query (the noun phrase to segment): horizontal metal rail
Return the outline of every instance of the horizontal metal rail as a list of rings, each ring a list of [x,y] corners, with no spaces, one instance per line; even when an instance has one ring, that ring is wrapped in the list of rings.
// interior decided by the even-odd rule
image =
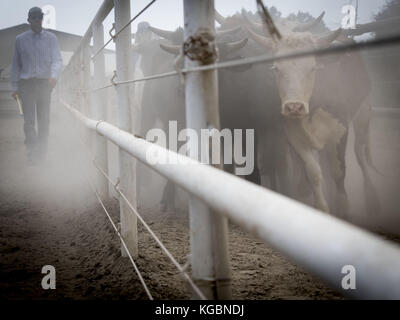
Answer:
[[[400,108],[372,108],[372,110],[373,114],[377,116],[388,117],[400,118]]]
[[[256,57],[252,57],[243,59],[224,62],[191,68],[185,68],[179,71],[181,72],[174,71],[125,81],[114,81],[109,85],[93,89],[92,91],[96,91],[108,88],[113,86],[143,81],[175,76],[181,74],[186,74],[192,72],[206,71],[229,68],[248,65],[255,65],[263,63],[267,63],[310,56],[310,55],[321,56],[349,51],[353,51],[363,49],[367,49],[385,46],[400,42],[400,35],[396,35],[394,36],[348,44],[340,44],[328,48],[308,50],[303,50],[291,53],[274,56],[268,55],[263,55]]]
[[[189,274],[186,271],[186,267],[179,264],[175,258],[165,246],[162,242],[155,234],[148,224],[147,224],[139,213],[118,186],[119,182],[118,183],[114,183],[109,176],[100,167],[96,162],[95,157],[85,146],[82,140],[79,140],[83,148],[89,151],[92,161],[89,161],[87,157],[85,157],[87,164],[93,164],[94,166],[114,188],[117,193],[119,194],[146,229],[172,263],[178,270],[182,276],[189,284],[199,297],[202,300],[206,300],[206,298],[197,285],[193,281]],[[110,216],[109,215],[102,202],[100,196],[86,173],[87,179],[91,188],[92,188],[105,211],[111,223],[114,225]],[[76,111],[66,103],[62,102],[66,108],[72,112]],[[131,255],[124,242],[124,247],[127,251],[129,256]],[[118,236],[122,239],[120,234],[118,231]],[[76,112],[74,116],[79,116]],[[132,258],[131,257],[132,263],[134,263]],[[83,121],[85,119],[79,118]],[[134,265],[136,271],[136,265]],[[139,278],[140,276],[138,272]]]
[[[400,23],[400,17],[392,17],[394,18],[389,18],[384,20],[380,20],[369,23],[368,23],[361,25],[357,24],[355,29],[349,29],[343,30],[344,33],[348,35],[357,36],[367,33],[387,30],[391,29]]]
[[[400,247],[362,229],[274,192],[244,180],[213,167],[199,162],[136,137],[106,122],[89,119],[76,110],[64,103],[65,107],[88,128],[102,135],[134,157],[204,202],[213,210],[228,217],[232,221],[285,255],[293,261],[317,276],[347,296],[372,299],[400,299]],[[356,272],[356,289],[345,290],[342,285],[344,268],[350,264]],[[147,159],[147,152],[169,158],[171,162],[151,164]]]
[[[146,293],[150,300],[154,300],[145,282],[143,277],[132,256],[125,242],[125,241],[119,231],[112,219],[99,194],[90,177],[87,171],[84,171],[84,175],[86,176],[86,179],[90,188],[94,193],[99,203],[103,209],[112,226],[118,237],[121,241],[122,245],[126,251],[132,265]],[[88,161],[87,157],[83,157],[81,154],[81,160],[85,159],[88,164]],[[81,143],[83,144],[82,140]]]

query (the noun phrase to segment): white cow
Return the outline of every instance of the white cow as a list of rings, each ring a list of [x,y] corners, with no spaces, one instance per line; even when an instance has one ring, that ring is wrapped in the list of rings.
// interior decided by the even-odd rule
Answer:
[[[328,162],[329,170],[336,184],[337,191],[336,202],[339,210],[344,216],[348,208],[346,192],[344,188],[345,166],[344,154],[347,141],[348,127],[349,122],[353,120],[356,135],[355,148],[357,159],[362,169],[366,186],[367,200],[371,205],[373,211],[379,211],[379,201],[367,169],[369,146],[365,137],[368,133],[369,121],[369,114],[371,107],[368,100],[369,84],[367,73],[358,52],[340,56],[338,64],[324,67],[320,70],[315,55],[296,59],[278,61],[274,63],[273,68],[281,99],[281,112],[285,120],[285,128],[288,141],[302,161],[309,182],[314,195],[315,207],[326,212],[330,212],[323,191],[323,178],[320,163],[313,154],[314,150],[324,150],[329,153]],[[257,42],[267,49],[269,53],[279,55],[294,51],[315,49],[329,46],[341,33],[340,29],[325,36],[315,36],[308,32],[294,32],[292,27],[281,25],[279,28],[283,38],[279,41],[262,36],[249,28],[249,34]],[[325,83],[325,89],[320,83]],[[343,95],[348,99],[341,99]],[[354,92],[349,89],[353,86]]]

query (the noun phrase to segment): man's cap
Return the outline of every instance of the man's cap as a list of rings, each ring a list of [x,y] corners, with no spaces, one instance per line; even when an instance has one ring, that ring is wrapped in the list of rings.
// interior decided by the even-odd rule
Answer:
[[[43,18],[43,13],[41,9],[42,8],[36,7],[34,7],[30,9],[28,14],[28,18],[35,16],[42,16]]]

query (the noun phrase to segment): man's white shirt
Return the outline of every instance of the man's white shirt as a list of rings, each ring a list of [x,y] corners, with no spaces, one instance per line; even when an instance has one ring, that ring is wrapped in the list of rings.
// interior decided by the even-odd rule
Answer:
[[[18,91],[18,80],[23,79],[38,78],[42,79],[55,78],[57,79],[62,69],[62,59],[58,43],[57,37],[52,33],[42,29],[38,34],[30,29],[16,37],[14,56],[11,71],[12,86],[14,91]]]

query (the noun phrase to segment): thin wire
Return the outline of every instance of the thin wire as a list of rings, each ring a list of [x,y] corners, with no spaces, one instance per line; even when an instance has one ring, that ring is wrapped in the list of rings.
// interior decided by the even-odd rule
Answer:
[[[107,85],[99,88],[93,89],[92,92],[111,87],[116,85],[120,85],[122,84],[139,82],[149,80],[164,78],[173,76],[178,75],[178,72],[174,71],[170,71],[172,72],[161,73],[163,74],[158,74],[151,76],[129,80],[119,82],[115,82],[114,84]]]
[[[126,197],[119,187],[115,184],[105,172],[97,165],[95,160],[92,161],[94,165],[110,183],[114,186],[116,190],[122,197],[130,208],[135,214],[150,234],[167,256],[179,271],[185,278],[203,301],[207,299],[204,295],[188,274],[186,273],[185,269],[180,265],[169,251],[154,233],[141,216]]]
[[[135,16],[125,25],[113,36],[91,57],[92,60],[112,41],[127,27],[135,20],[144,12],[153,4],[158,0],[153,0],[148,4]]]
[[[89,149],[86,148],[82,140],[79,140],[83,147],[88,150],[91,155],[93,159],[92,163],[100,172],[114,187],[116,191],[120,194],[127,204],[139,219],[154,239],[159,245],[162,250],[176,267],[181,274],[188,282],[194,290],[197,293],[201,300],[206,300],[206,297],[204,295],[188,274],[185,272],[186,267],[182,267],[168,250],[154,233],[141,216],[126,197],[122,192],[118,186],[118,184],[115,184],[110,178],[97,164],[95,158]],[[86,159],[89,164],[91,162],[87,159]],[[109,218],[112,224],[113,224],[112,220]],[[116,230],[119,236],[120,236],[119,232]]]
[[[229,68],[247,65],[253,65],[272,62],[304,57],[312,55],[320,56],[347,51],[354,51],[360,49],[364,49],[378,47],[400,42],[400,35],[399,35],[389,37],[349,44],[342,44],[327,48],[312,50],[304,50],[276,56],[265,55],[238,60],[224,62],[202,66],[184,69],[181,70],[181,73],[185,74],[193,72],[206,71]],[[118,85],[168,77],[178,75],[179,73],[175,71],[169,72],[146,77],[123,81],[114,83],[114,84],[94,89],[91,91],[95,91]]]
[[[115,231],[120,239],[123,246],[138,276],[140,281],[146,292],[150,300],[154,300],[142,276],[128,249],[124,240],[120,233],[116,227],[102,201],[97,191],[94,187],[90,181],[89,180],[89,184],[92,189],[105,212],[107,216]]]
[[[123,238],[114,223],[103,202],[100,197],[89,176],[88,172],[85,171],[86,179],[90,187],[95,194],[99,202],[106,214],[115,231],[120,239],[123,246],[135,270],[144,289],[150,300],[154,300],[136,264],[133,259],[127,246]],[[82,145],[84,146],[82,140],[79,140]],[[88,163],[90,163],[89,160]]]

